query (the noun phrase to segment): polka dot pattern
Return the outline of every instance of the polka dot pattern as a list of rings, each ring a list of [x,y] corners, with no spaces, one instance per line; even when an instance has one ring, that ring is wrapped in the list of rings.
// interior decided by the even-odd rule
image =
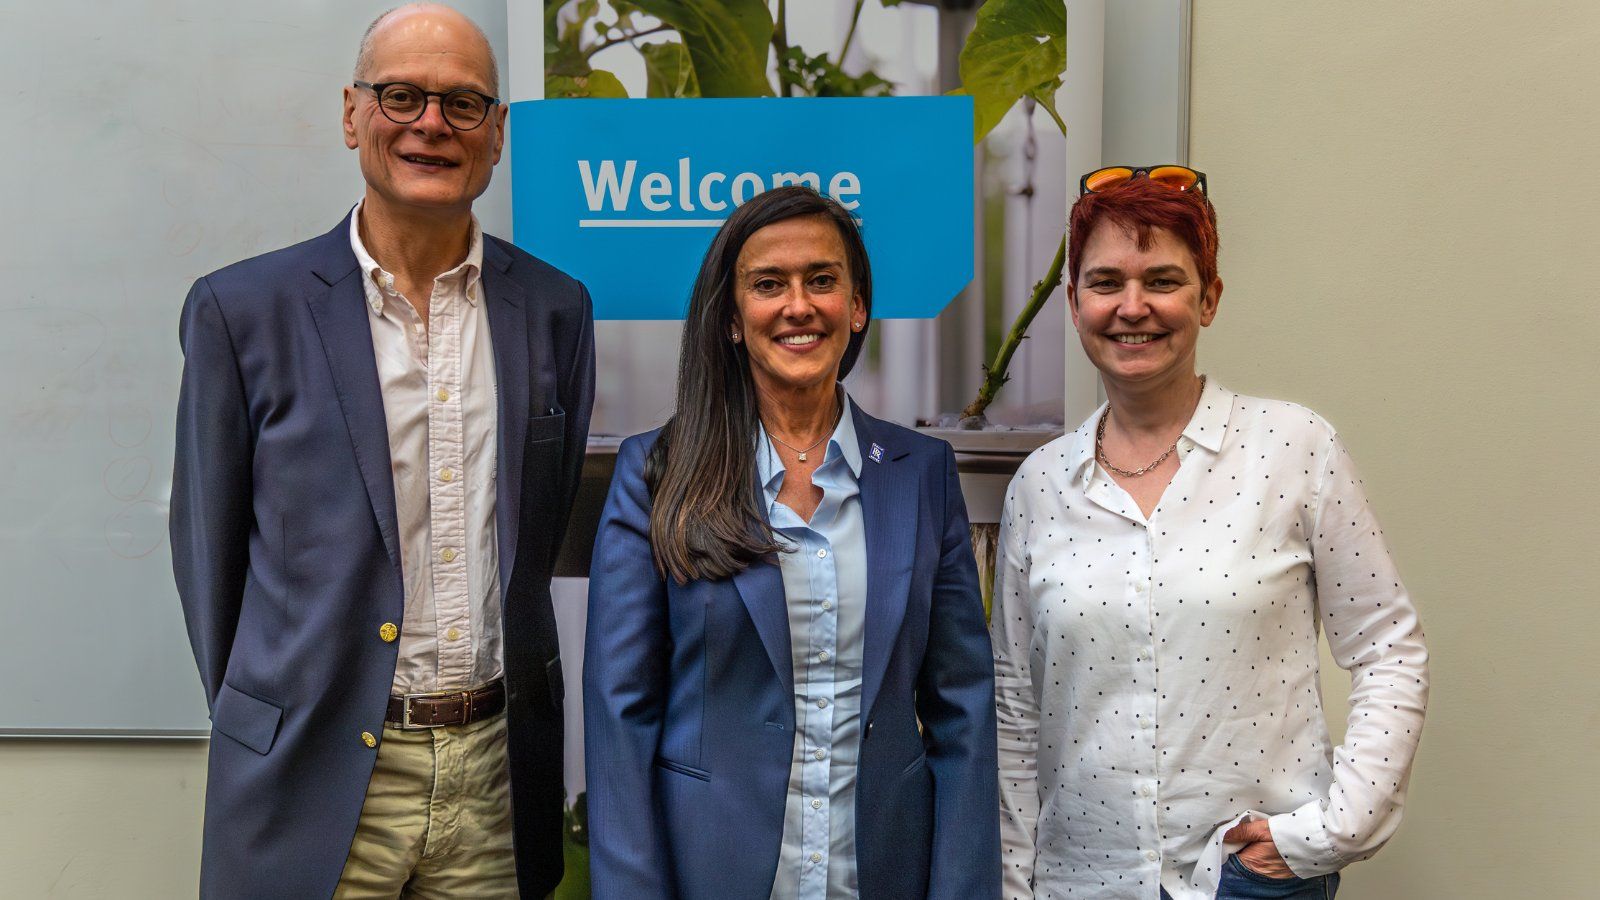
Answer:
[[[1279,851],[1302,877],[1331,872],[1374,853],[1398,827],[1409,769],[1420,734],[1427,693],[1427,656],[1419,622],[1348,455],[1331,426],[1302,406],[1234,395],[1210,379],[1179,443],[1180,468],[1147,521],[1134,501],[1093,461],[1094,430],[1104,407],[1076,430],[1031,454],[1010,485],[1003,513],[991,629],[999,720],[1005,897],[1151,899],[1164,886],[1176,900],[1210,898],[1217,875],[1199,862],[1215,858],[1220,825],[1252,809],[1268,815]],[[1345,743],[1334,747],[1325,725],[1319,687],[1319,631],[1353,681]]]

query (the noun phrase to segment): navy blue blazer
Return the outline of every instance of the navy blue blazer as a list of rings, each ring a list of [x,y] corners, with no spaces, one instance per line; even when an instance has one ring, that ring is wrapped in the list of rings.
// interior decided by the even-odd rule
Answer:
[[[598,531],[592,563],[584,670],[585,740],[593,897],[601,900],[767,900],[777,871],[795,732],[792,663],[783,583],[776,561],[758,563],[730,579],[679,584],[656,573],[649,544],[650,501],[642,473],[655,432],[625,440]],[[997,757],[992,658],[954,456],[948,444],[866,415],[857,409],[854,422],[865,454],[859,483],[868,555],[860,745],[856,803],[859,895],[866,900],[989,900],[1000,896]]]
[[[322,237],[222,269],[197,281],[186,300],[179,332],[185,359],[179,403],[170,531],[176,582],[212,719],[201,882],[203,897],[301,899],[331,896],[345,862],[376,755],[361,734],[381,735],[399,647],[379,637],[382,623],[402,623],[403,593],[388,437],[359,265],[349,245],[349,218]],[[593,351],[591,305],[583,285],[503,241],[485,235],[482,282],[498,381],[497,522],[517,870],[524,896],[543,897],[562,877],[562,681],[549,578],[578,484],[592,403]]]

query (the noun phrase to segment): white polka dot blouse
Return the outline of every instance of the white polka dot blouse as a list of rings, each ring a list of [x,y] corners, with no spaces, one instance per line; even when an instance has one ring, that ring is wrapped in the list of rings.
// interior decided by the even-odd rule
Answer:
[[[991,630],[996,672],[1006,898],[1155,898],[1163,886],[1177,900],[1211,898],[1226,851],[1221,835],[1245,814],[1267,818],[1278,849],[1297,876],[1322,875],[1374,854],[1398,827],[1412,759],[1419,739],[1429,685],[1422,629],[1347,452],[1329,423],[1299,405],[1235,395],[1210,379],[1179,442],[1180,468],[1147,521],[1134,501],[1094,461],[1094,433],[1104,406],[1077,429],[1031,454],[1010,484],[1002,517]],[[1346,737],[1334,747],[1325,724],[1319,688],[1319,630],[1352,681]]]

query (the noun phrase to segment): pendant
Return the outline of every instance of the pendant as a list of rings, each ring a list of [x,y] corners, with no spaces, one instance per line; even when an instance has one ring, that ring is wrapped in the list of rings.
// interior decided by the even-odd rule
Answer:
[[[798,461],[803,462],[807,461],[807,456],[805,452],[799,452],[798,457]]]

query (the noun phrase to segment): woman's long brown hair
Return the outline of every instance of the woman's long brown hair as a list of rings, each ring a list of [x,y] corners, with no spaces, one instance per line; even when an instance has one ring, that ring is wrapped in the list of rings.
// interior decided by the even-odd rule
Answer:
[[[644,473],[652,501],[650,539],[657,572],[679,581],[727,578],[781,548],[764,515],[754,453],[759,424],[759,408],[745,346],[729,340],[735,311],[736,263],[745,243],[755,232],[774,223],[801,216],[825,216],[837,226],[844,245],[853,285],[870,320],[871,278],[866,249],[853,217],[836,201],[804,186],[788,186],[761,193],[739,207],[723,224],[704,257],[691,294],[681,342],[676,408],[647,456]],[[858,359],[867,331],[852,333],[836,378],[843,379]]]

